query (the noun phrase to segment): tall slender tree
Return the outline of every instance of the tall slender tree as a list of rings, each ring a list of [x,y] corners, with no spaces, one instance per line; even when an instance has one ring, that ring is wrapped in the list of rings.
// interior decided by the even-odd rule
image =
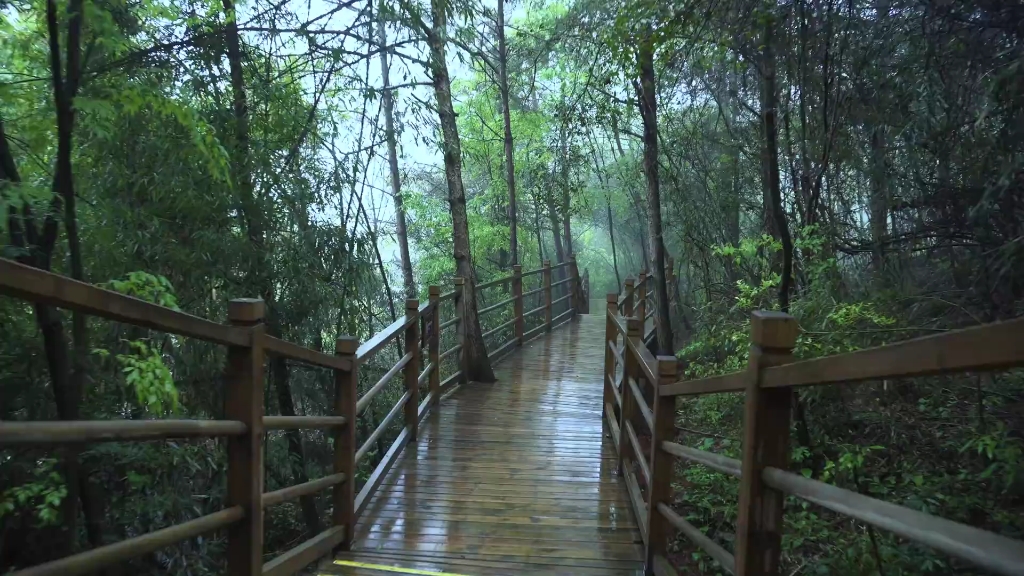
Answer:
[[[382,0],[377,22],[377,32],[380,55],[382,86],[383,90],[382,105],[385,121],[385,137],[387,144],[390,181],[396,219],[396,229],[405,294],[407,298],[415,298],[417,295],[410,253],[405,210],[402,196],[401,179],[399,167],[394,116],[394,92],[390,82],[390,74],[389,53]]]

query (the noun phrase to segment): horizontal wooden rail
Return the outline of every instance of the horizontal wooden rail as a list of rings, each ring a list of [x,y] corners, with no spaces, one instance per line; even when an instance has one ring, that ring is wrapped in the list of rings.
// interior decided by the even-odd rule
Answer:
[[[186,522],[126,540],[11,573],[7,576],[77,576],[91,574],[105,567],[148,554],[179,542],[226,527],[240,520],[245,516],[244,509],[240,506],[235,506]]]
[[[562,313],[552,319],[552,326],[557,326],[565,320],[571,317],[575,312],[574,310],[570,309]]]
[[[262,494],[262,505],[264,508],[272,506],[298,498],[305,495],[313,494],[345,481],[347,476],[343,473],[339,473],[314,480],[280,489],[272,492]]]
[[[741,478],[741,461],[710,452],[692,448],[668,441],[663,441],[660,446],[661,449],[675,456],[704,465],[714,470],[737,478]]]
[[[427,365],[419,375],[417,379],[417,384],[420,385],[427,381],[431,373],[435,368],[435,364],[431,362],[427,364]]]
[[[457,291],[451,291],[440,294],[439,298],[439,302],[443,302],[454,299]]]
[[[405,427],[399,434],[387,452],[370,475],[355,499],[355,511],[357,517],[361,516],[372,497],[404,448],[409,442],[411,437],[409,428]]]
[[[515,323],[516,319],[513,318],[484,333],[481,337],[485,339],[491,336],[509,328]]]
[[[460,319],[458,316],[456,316],[440,324],[439,329],[442,330],[449,327],[454,326],[459,323]]]
[[[430,391],[422,400],[417,408],[417,417],[418,421],[422,421],[423,417],[428,413],[429,409],[434,402],[434,392]]]
[[[614,341],[609,341],[608,346],[611,352],[616,363],[615,366],[620,366],[624,365],[624,360],[621,351]]]
[[[860,381],[884,378],[900,378],[957,372],[999,370],[1024,365],[1024,317],[1014,320],[957,330],[853,352],[797,362],[766,369],[760,387],[767,388]]]
[[[496,349],[489,353],[489,355],[492,359],[492,361],[496,361],[503,357],[506,354],[512,351],[518,343],[515,338],[513,338],[506,342]]]
[[[529,340],[545,331],[546,326],[542,324],[524,333],[523,340],[524,342]]]
[[[636,478],[632,471],[627,469],[624,473],[624,477],[628,495],[633,509],[635,518],[638,520],[639,528],[643,542],[646,545],[648,541],[648,535],[647,531],[648,521],[648,514],[644,500]]]
[[[635,461],[642,473],[646,485],[651,485],[651,471],[647,459],[644,455],[637,435],[631,422],[626,419],[625,426],[628,440],[632,446],[633,451],[636,456]]]
[[[482,309],[478,312],[478,316],[482,316],[486,314],[496,310],[509,304],[513,302],[518,298],[512,297],[498,302],[492,305]]]
[[[353,365],[349,359],[316,351],[305,347],[270,336],[264,336],[263,343],[268,353],[277,355],[308,365],[317,367],[349,371]]]
[[[735,574],[735,561],[734,556],[707,536],[664,503],[658,503],[657,509],[671,524],[718,562],[729,574]]]
[[[609,381],[611,385],[611,389],[615,402],[615,407],[621,409],[622,405],[622,400],[621,393],[619,387],[620,382],[621,384],[621,379],[617,380],[613,380],[609,377]]]
[[[563,296],[559,298],[552,300],[551,305],[554,306],[564,301],[568,300],[572,297],[571,293]]]
[[[391,425],[398,415],[402,413],[406,403],[411,397],[411,392],[407,390],[397,403],[389,412],[358,450],[354,459],[357,465],[369,451],[377,440],[387,429]]]
[[[462,375],[462,371],[457,371],[451,375],[441,382],[439,388],[442,393],[446,393],[449,388],[458,383]]]
[[[539,288],[527,291],[525,291],[522,295],[523,298],[525,298],[533,295],[542,293],[544,290],[544,286]]]
[[[637,339],[626,338],[625,343],[636,358],[644,376],[647,380],[652,382],[658,380],[656,365],[656,359],[646,347]]]
[[[928,514],[879,500],[779,469],[769,467],[764,470],[763,479],[768,486],[869,524],[892,532],[908,540],[920,543],[1006,576],[1020,575],[1024,566],[1024,543]]]
[[[268,430],[311,429],[324,429],[344,426],[347,422],[347,418],[339,416],[265,416],[263,419],[263,429]]]
[[[570,276],[562,280],[555,282],[554,281],[551,285],[552,288],[565,284],[566,284],[575,280],[575,278]]]
[[[452,355],[458,353],[462,348],[462,344],[456,346],[444,352],[439,355],[439,362],[443,362],[447,358]]]
[[[620,442],[620,432],[615,415],[614,409],[610,403],[605,403],[605,416],[614,441],[614,446],[617,447]]]
[[[346,535],[344,526],[333,526],[263,565],[262,570],[262,576],[291,576],[318,559],[328,554],[344,540]]]
[[[664,386],[659,390],[660,396],[695,395],[713,393],[736,392],[745,390],[749,375],[746,371],[696,380],[681,381]]]
[[[476,285],[476,290],[481,290],[493,287],[502,284],[510,284],[514,276],[513,274],[508,276],[502,277],[486,282]]]
[[[411,351],[405,354],[401,359],[378,380],[357,402],[356,413],[361,414],[373,399],[409,362],[414,357],[414,353]]]
[[[542,306],[536,308],[528,311],[524,313],[524,318],[527,317],[540,313],[544,311],[546,307],[542,305]]]
[[[653,412],[646,402],[636,380],[630,377],[626,377],[625,380],[628,384],[629,390],[632,392],[636,406],[640,409],[640,412],[649,429],[653,431],[654,421]]]
[[[239,436],[247,431],[246,425],[238,421],[214,420],[108,420],[104,421],[36,421],[28,422],[6,421],[0,422],[0,445],[13,445],[70,444],[90,442],[134,441],[158,440],[172,438]]]
[[[128,324],[224,345],[245,346],[249,344],[251,337],[248,330],[218,323],[52,273],[27,266],[5,258],[0,258],[0,294],[25,300],[54,306]]]
[[[361,362],[366,360],[402,333],[409,325],[417,320],[417,316],[404,316],[398,319],[364,343],[359,346],[356,352],[356,358]]]
[[[524,278],[543,273],[546,268],[542,267],[532,270],[521,273],[521,277]]]

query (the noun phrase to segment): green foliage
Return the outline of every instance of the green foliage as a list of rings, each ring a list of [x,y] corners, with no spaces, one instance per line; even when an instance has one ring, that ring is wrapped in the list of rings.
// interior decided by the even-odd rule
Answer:
[[[127,343],[134,353],[117,355],[117,361],[121,365],[126,384],[134,390],[138,404],[154,414],[162,414],[165,409],[175,413],[178,409],[178,391],[175,385],[170,371],[165,364],[157,349],[143,341],[134,341]]]
[[[173,288],[167,278],[141,271],[136,271],[128,274],[125,280],[112,280],[103,286],[124,294],[131,296],[175,310],[179,310]]]
[[[21,485],[9,488],[0,493],[0,521],[6,516],[21,510],[30,510],[40,527],[57,525],[60,520],[60,506],[67,494],[67,487],[61,475],[55,471],[56,459],[52,458],[45,458],[37,461],[32,480]]]

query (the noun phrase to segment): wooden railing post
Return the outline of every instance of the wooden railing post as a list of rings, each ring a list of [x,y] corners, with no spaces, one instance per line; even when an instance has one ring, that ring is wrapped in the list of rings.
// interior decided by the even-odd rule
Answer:
[[[583,275],[583,314],[590,314],[590,290],[589,273],[589,269],[585,269]]]
[[[407,299],[405,303],[405,317],[410,321],[404,332],[404,349],[406,355],[411,354],[411,358],[403,369],[404,385],[410,395],[404,407],[405,426],[409,431],[409,442],[416,442],[418,427],[419,386],[418,379],[420,373],[421,357],[418,310],[419,306],[419,299]]]
[[[641,324],[641,338],[645,337],[647,332],[646,323],[647,302],[648,292],[648,279],[646,271],[640,271],[636,287],[637,296],[635,301],[636,315],[640,320]]]
[[[581,294],[581,281],[578,270],[575,256],[569,257],[569,263],[568,267],[571,280],[568,282],[569,292],[569,301],[573,316],[579,315],[581,308],[580,296]]]
[[[609,347],[617,343],[618,330],[612,317],[618,314],[617,293],[608,293],[606,297],[606,308],[604,360],[604,372],[602,413],[605,413],[605,406],[610,405],[615,406],[613,388],[615,377],[615,358]]]
[[[433,367],[428,377],[429,389],[433,405],[437,405],[440,400],[440,363],[439,359],[440,337],[440,286],[429,286],[428,292],[431,305],[428,339],[428,361]]]
[[[785,313],[756,311],[751,316],[751,344],[748,363],[748,379],[745,394],[743,448],[736,543],[736,560],[737,576],[773,576],[779,574],[784,497],[783,493],[769,487],[763,482],[762,474],[765,467],[787,469],[789,462],[788,448],[792,391],[789,387],[764,389],[760,388],[761,373],[765,368],[790,362],[798,331],[798,324],[794,318]]]
[[[634,316],[634,278],[627,278],[624,282],[624,286],[625,296],[622,307],[622,312],[623,316],[628,317]]]
[[[264,402],[264,350],[263,346],[265,305],[260,299],[235,299],[228,303],[228,318],[231,325],[249,328],[250,337],[248,346],[230,346],[227,352],[225,410],[225,419],[240,421],[246,425],[246,432],[242,435],[228,438],[227,445],[228,470],[226,503],[228,507],[241,506],[246,515],[228,528],[227,561],[227,573],[233,576],[256,576],[262,574],[263,542],[263,509],[262,505],[263,477],[262,445]]]
[[[335,354],[350,361],[352,366],[348,371],[336,370],[334,374],[335,380],[334,414],[347,418],[344,426],[333,429],[334,450],[333,459],[333,472],[346,474],[345,481],[334,486],[332,497],[333,508],[332,515],[332,525],[344,527],[344,538],[338,548],[342,550],[349,550],[354,536],[355,516],[355,486],[356,476],[355,455],[357,451],[356,424],[357,416],[356,409],[358,397],[358,365],[356,354],[359,343],[355,337],[343,336],[336,339]]]
[[[522,345],[523,338],[525,331],[523,292],[522,271],[522,265],[514,265],[512,285],[513,297],[514,333],[517,348]]]
[[[619,426],[620,434],[618,456],[618,471],[624,476],[630,461],[642,456],[633,453],[632,446],[628,438],[626,422],[633,423],[636,403],[629,386],[629,378],[637,379],[640,371],[637,357],[631,349],[627,340],[640,340],[640,321],[634,317],[630,317],[626,319],[627,333],[624,340],[623,353],[624,364],[623,383],[621,387],[621,393],[622,403],[620,411]],[[637,342],[637,346],[642,346],[642,342]]]
[[[552,327],[552,270],[550,260],[544,260],[543,265],[543,272],[544,304],[545,308],[544,313],[544,322],[546,331],[550,332]]]
[[[454,296],[453,301],[454,313],[458,320],[456,323],[456,344],[462,347],[457,354],[458,362],[457,362],[460,373],[459,380],[460,384],[466,384],[468,381],[468,361],[467,350],[468,346],[464,307],[466,302],[465,293],[465,279],[457,276],[454,280]]]
[[[657,509],[659,502],[671,506],[672,494],[671,482],[674,466],[674,459],[671,454],[660,449],[661,443],[665,441],[675,441],[675,396],[662,396],[658,394],[659,388],[676,382],[677,360],[672,356],[657,356],[658,380],[654,384],[654,423],[652,433],[650,461],[651,479],[648,494],[648,543],[645,561],[645,574],[653,574],[654,555],[667,557],[667,549],[668,537],[672,531],[667,519]]]

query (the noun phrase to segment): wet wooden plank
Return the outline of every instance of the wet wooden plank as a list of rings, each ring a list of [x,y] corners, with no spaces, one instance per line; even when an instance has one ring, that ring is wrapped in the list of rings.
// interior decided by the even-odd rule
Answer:
[[[602,431],[603,394],[602,383],[604,316],[584,316],[527,344],[496,366],[497,384],[465,383],[421,422],[419,440],[405,449],[368,503],[356,531],[352,551],[339,554],[341,560],[459,574],[548,574],[585,575],[637,574],[642,572],[642,540],[626,488],[615,472],[615,450]],[[366,567],[323,565],[320,574],[385,574],[390,572]]]

